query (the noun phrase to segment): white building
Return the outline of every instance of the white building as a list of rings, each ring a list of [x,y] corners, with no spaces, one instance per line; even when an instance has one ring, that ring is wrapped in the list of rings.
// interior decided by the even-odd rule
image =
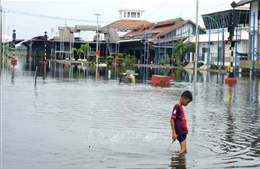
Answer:
[[[199,35],[198,40],[199,44],[199,48],[198,53],[199,53],[199,57],[198,61],[206,64],[223,65],[228,66],[230,63],[230,57],[231,53],[230,48],[230,43],[228,40],[229,34],[228,30],[230,14],[233,9],[230,4],[226,4],[228,5],[220,6],[215,8],[207,9],[201,12],[200,16],[201,15],[204,22],[205,27],[207,31],[207,34]],[[249,22],[250,14],[248,5],[243,7],[239,7],[235,8],[238,18],[238,26],[235,30],[235,39],[237,38],[236,46],[234,52],[234,56],[236,59],[236,65],[239,65],[239,60],[243,57],[248,57],[249,46],[248,42],[249,30]],[[195,37],[192,37],[190,41],[191,43],[195,43]],[[191,61],[195,59],[193,57]]]
[[[253,61],[253,56],[254,58],[254,60],[258,59],[259,61],[260,57],[260,18],[260,1],[258,0],[241,0],[234,4],[235,9],[241,6],[245,6],[249,4],[250,6],[250,14],[249,19],[250,17],[249,25],[250,29],[249,34],[249,47],[248,52],[250,56],[249,59]],[[255,58],[253,55],[257,56]]]

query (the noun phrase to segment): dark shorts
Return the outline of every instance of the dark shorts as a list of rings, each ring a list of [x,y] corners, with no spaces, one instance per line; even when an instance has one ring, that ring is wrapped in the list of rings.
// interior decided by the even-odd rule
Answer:
[[[180,143],[186,140],[187,134],[181,134],[183,135],[179,135],[177,138],[177,139],[179,142]]]

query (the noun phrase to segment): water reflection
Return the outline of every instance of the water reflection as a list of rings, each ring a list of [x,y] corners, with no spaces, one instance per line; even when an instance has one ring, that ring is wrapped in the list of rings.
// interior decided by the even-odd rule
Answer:
[[[225,75],[220,75],[216,73],[204,72],[199,73],[198,82],[194,84],[194,76],[192,71],[163,68],[131,67],[108,67],[96,69],[88,65],[84,66],[67,65],[50,62],[45,66],[38,61],[27,62],[20,59],[12,75],[12,66],[5,64],[1,78],[2,96],[3,138],[3,168],[65,168],[198,168],[259,168],[259,158],[260,134],[259,77],[252,80],[246,77],[238,77],[238,85],[231,87],[224,84]],[[171,140],[170,133],[169,119],[173,104],[178,101],[181,93],[188,89],[194,93],[194,101],[185,110],[188,121],[189,133],[187,140],[188,153],[183,156],[173,153],[169,154],[166,150]],[[171,76],[171,84],[169,88],[152,87],[150,83],[152,74]],[[137,73],[135,85],[118,85],[118,75],[127,70],[133,70]],[[86,141],[81,135],[87,135],[91,130],[94,134],[95,142]],[[36,65],[39,69],[37,81],[37,88],[33,88]],[[172,151],[178,151],[180,144],[176,143],[171,146]],[[100,141],[101,136],[106,139],[105,143]],[[96,77],[98,71],[99,79]]]
[[[185,154],[181,154],[180,156],[180,154],[176,154],[176,156],[171,157],[171,162],[169,166],[171,169],[186,169],[186,159]]]

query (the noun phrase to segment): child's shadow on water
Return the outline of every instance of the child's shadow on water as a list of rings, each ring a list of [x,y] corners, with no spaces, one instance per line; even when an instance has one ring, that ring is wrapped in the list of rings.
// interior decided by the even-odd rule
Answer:
[[[169,166],[171,169],[186,169],[186,159],[185,154],[182,154],[174,153],[171,158],[171,162]]]

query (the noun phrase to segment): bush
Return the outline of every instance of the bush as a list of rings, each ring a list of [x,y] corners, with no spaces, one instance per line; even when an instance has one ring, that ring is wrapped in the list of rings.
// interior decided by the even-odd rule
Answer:
[[[198,68],[204,65],[204,63],[202,62],[198,62],[197,68],[198,66]]]
[[[128,55],[125,59],[125,65],[129,65],[130,66],[135,64],[137,60],[135,56],[134,55],[130,56],[132,55]]]
[[[211,69],[218,70],[218,66],[213,64],[211,64],[210,67]]]
[[[112,65],[114,62],[114,56],[107,56],[107,63],[108,65]]]
[[[99,59],[99,63],[105,63],[105,57],[104,56],[100,56]]]
[[[125,59],[123,58],[117,58],[116,61],[117,64],[122,65],[124,63]]]
[[[123,55],[124,54],[118,54],[118,56],[116,58],[116,62],[118,65],[122,65],[123,64],[125,59]]]

